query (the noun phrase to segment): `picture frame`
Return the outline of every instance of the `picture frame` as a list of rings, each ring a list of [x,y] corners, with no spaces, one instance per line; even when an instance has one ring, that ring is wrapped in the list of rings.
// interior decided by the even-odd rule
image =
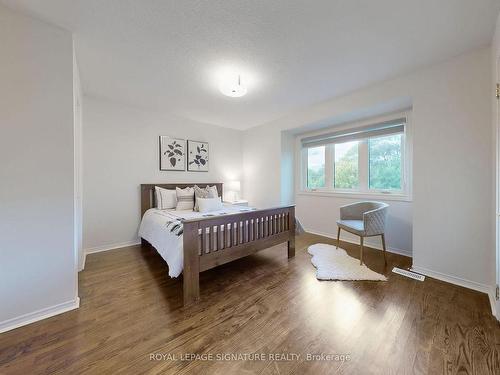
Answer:
[[[200,141],[188,140],[187,143],[187,170],[197,172],[209,172],[209,143]]]
[[[159,136],[159,151],[160,171],[185,171],[186,167],[186,140],[182,139],[175,138],[168,136]]]

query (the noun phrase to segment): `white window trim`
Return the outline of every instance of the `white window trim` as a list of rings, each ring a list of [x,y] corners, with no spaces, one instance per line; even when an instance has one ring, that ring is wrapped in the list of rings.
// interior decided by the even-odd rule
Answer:
[[[306,185],[307,171],[307,148],[302,148],[302,139],[307,137],[330,133],[332,129],[324,129],[318,132],[303,134],[297,136],[296,141],[297,159],[296,172],[296,190],[298,195],[351,198],[354,199],[374,199],[404,201],[412,201],[412,153],[413,149],[412,144],[412,139],[411,111],[405,111],[342,125],[336,126],[335,129],[340,131],[372,124],[378,122],[388,121],[406,116],[406,123],[403,141],[403,149],[402,153],[403,163],[403,189],[397,191],[385,190],[377,191],[368,189],[368,186],[361,187],[361,190],[337,189],[333,188],[331,179],[332,173],[325,175],[325,188],[308,189]],[[329,147],[325,151],[325,170],[330,167],[334,156],[331,151],[327,151]],[[365,144],[360,146],[359,163],[363,162],[362,152],[368,153],[367,142],[363,142]],[[359,168],[360,180],[368,182],[368,176],[362,176],[363,173],[369,173],[367,168]]]

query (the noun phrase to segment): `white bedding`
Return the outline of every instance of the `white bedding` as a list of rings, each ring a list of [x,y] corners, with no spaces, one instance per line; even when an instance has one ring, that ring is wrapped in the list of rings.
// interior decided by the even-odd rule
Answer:
[[[230,213],[235,213],[255,210],[254,208],[231,205],[224,205],[222,210],[206,213],[195,212],[190,210],[186,211],[171,209],[161,210],[154,208],[147,210],[142,219],[139,230],[139,236],[149,242],[158,252],[167,263],[169,268],[169,277],[176,277],[181,274],[183,267],[183,235],[177,235],[167,228],[167,224],[174,218],[182,220],[212,216],[217,216]]]

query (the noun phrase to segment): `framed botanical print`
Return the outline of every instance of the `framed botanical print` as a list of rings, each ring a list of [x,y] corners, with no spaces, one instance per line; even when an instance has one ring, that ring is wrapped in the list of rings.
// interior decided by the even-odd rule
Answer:
[[[184,171],[186,162],[185,160],[186,156],[186,141],[183,139],[172,138],[168,136],[159,136],[160,160],[160,170],[165,171]]]
[[[187,171],[194,171],[207,172],[209,169],[209,145],[207,142],[203,142],[188,140],[187,143],[188,147],[188,152]]]

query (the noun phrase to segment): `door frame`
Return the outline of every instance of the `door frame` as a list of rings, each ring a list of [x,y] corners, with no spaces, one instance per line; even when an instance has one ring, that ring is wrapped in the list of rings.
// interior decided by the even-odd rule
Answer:
[[[495,282],[495,286],[493,287],[492,296],[489,297],[492,304],[492,309],[495,316],[500,320],[500,302],[497,298],[497,289],[500,284],[500,171],[500,98],[494,98],[493,113],[494,126],[495,152],[496,152],[495,159],[494,173],[495,179],[495,213],[494,211],[495,219]],[[500,81],[500,55],[496,55],[494,58],[495,67],[494,69],[495,73],[494,92],[496,91],[497,85]]]

